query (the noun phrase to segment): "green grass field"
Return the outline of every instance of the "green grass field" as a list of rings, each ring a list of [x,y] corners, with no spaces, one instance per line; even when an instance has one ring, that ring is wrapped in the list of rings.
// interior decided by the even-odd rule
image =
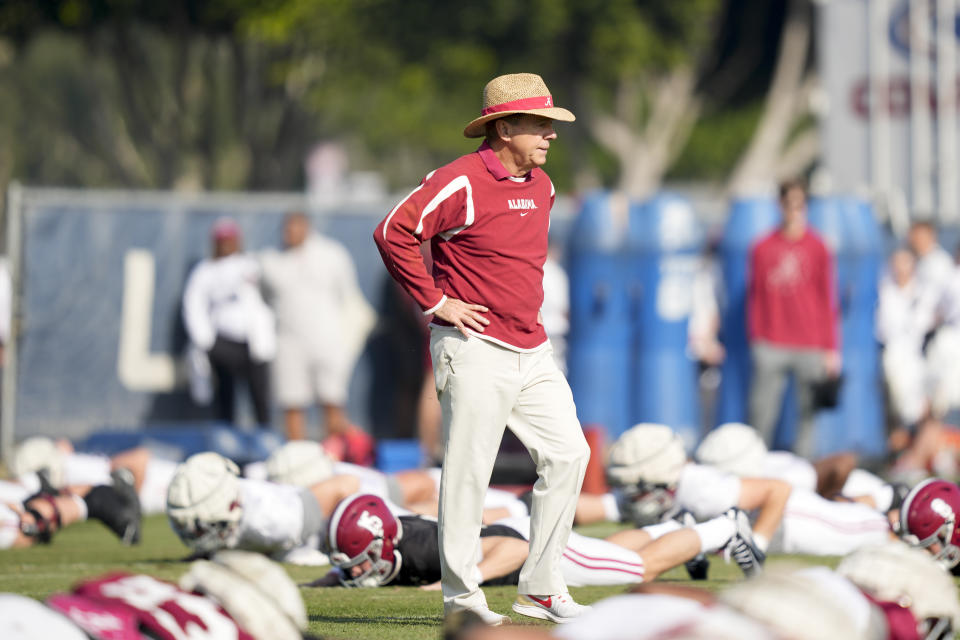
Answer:
[[[164,516],[154,516],[145,520],[142,543],[135,547],[124,547],[98,522],[88,522],[75,525],[57,535],[52,545],[0,552],[0,592],[14,592],[41,599],[54,592],[68,590],[78,580],[115,570],[147,574],[174,581],[186,570],[186,549],[172,532]],[[384,640],[433,640],[438,637],[442,619],[441,593],[399,587],[366,590],[301,588],[308,613],[311,632],[328,638]],[[721,559],[713,559],[711,566],[711,579],[696,585],[718,590],[742,577],[736,565],[725,565]],[[507,614],[517,591],[512,587],[494,587],[485,590],[491,609]],[[622,592],[624,587],[589,587],[570,590],[579,602],[588,603]],[[286,566],[289,573],[298,584],[310,581],[325,573],[327,569]],[[769,564],[791,563],[836,565],[835,559],[772,557]],[[617,528],[613,524],[577,529],[587,535],[604,536]],[[660,580],[690,582],[681,567],[666,574]],[[533,624],[537,622],[513,615],[514,622]]]

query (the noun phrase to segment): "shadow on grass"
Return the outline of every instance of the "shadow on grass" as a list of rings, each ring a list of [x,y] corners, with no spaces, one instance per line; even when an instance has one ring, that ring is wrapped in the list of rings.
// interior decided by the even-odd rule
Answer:
[[[386,616],[364,617],[328,616],[320,615],[309,615],[309,622],[313,622],[337,624],[374,624],[381,625],[385,624],[403,626],[440,626],[443,622],[442,616]]]

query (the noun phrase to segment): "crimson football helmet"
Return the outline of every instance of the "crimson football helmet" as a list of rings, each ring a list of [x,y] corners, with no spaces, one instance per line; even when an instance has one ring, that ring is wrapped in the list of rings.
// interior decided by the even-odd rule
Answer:
[[[402,524],[380,497],[370,494],[355,494],[340,501],[329,523],[328,542],[331,550],[329,556],[332,563],[342,571],[341,582],[346,587],[376,587],[387,583],[394,578],[400,569],[402,558],[396,547],[402,536]],[[354,573],[354,567],[361,567],[361,571]]]
[[[903,502],[900,513],[900,535],[907,543],[923,548],[929,548],[936,544],[940,548],[930,549],[938,561],[947,569],[951,569],[960,563],[960,529],[958,529],[958,514],[960,514],[960,487],[950,482],[936,478],[923,481],[913,488]]]

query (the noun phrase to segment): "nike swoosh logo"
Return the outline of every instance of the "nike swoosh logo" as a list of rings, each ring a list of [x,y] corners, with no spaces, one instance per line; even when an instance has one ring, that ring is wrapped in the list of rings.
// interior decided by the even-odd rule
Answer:
[[[530,211],[525,211],[520,213],[520,216],[523,217],[532,212]]]
[[[531,595],[526,595],[529,599],[547,608],[550,608],[552,599],[552,596],[549,596],[545,599],[541,599]]]

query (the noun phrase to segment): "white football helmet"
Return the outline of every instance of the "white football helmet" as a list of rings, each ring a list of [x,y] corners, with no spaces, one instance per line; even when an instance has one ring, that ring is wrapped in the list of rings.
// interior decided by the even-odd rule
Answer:
[[[45,472],[48,480],[55,487],[60,489],[63,485],[63,453],[57,446],[54,440],[47,437],[38,436],[26,439],[16,447],[13,463],[13,471],[16,478],[32,473]]]
[[[952,631],[960,628],[960,606],[957,588],[950,574],[944,570],[930,554],[901,542],[892,541],[883,544],[864,547],[845,557],[835,570],[880,601],[896,603],[910,609],[918,623],[918,631],[922,638],[952,637]]]
[[[666,425],[649,423],[640,423],[623,433],[611,447],[608,456],[607,473],[611,484],[620,487],[642,485],[674,486],[679,479],[681,471],[687,460],[684,443],[681,437]]]
[[[307,615],[298,588],[281,567],[261,554],[241,551],[220,551],[213,556],[211,561],[201,560],[192,563],[188,572],[179,579],[179,586],[186,591],[201,593],[215,599],[240,626],[257,640],[301,640],[301,631],[307,628]]]
[[[239,483],[239,469],[235,463],[214,452],[202,452],[194,455],[178,466],[167,492],[167,513],[171,526],[184,543],[197,552],[206,553],[230,547],[236,544],[240,533],[239,525],[242,515],[242,506]]]
[[[762,467],[764,459],[768,451],[766,445],[755,428],[742,423],[725,423],[712,430],[702,441],[695,452],[695,457],[700,463],[712,466],[724,472],[743,477],[757,474]]]
[[[266,462],[268,481],[302,487],[310,487],[329,478],[334,475],[333,462],[319,442],[305,440],[295,440],[286,443],[271,454]]]
[[[762,623],[782,637],[794,640],[821,640],[825,638],[863,638],[864,634],[859,628],[852,612],[848,611],[843,602],[835,598],[810,577],[797,572],[767,571],[762,575],[739,583],[721,593],[719,597],[724,604]]]

